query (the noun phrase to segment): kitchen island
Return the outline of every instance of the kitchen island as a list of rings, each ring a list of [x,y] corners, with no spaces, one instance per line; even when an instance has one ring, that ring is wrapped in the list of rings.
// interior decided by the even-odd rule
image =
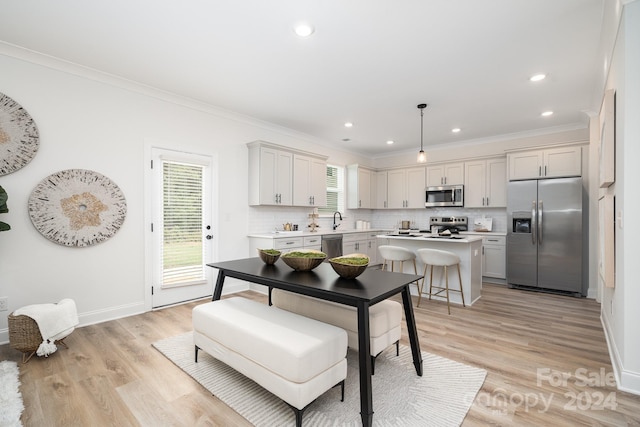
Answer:
[[[461,260],[460,267],[463,291],[465,296],[465,304],[471,305],[480,298],[482,286],[482,237],[474,235],[457,235],[438,237],[433,237],[428,233],[412,233],[410,234],[383,234],[377,235],[378,245],[391,245],[403,247],[414,252],[422,248],[428,248],[449,251],[459,256]],[[449,284],[450,288],[456,289],[458,285],[458,279],[454,269],[449,269]],[[434,271],[434,284],[441,283],[445,284],[442,269],[437,267]],[[452,292],[450,296],[450,302],[458,304],[462,304],[460,293]],[[416,260],[419,275],[423,275],[424,267],[418,256]],[[413,268],[410,263],[404,263],[404,272],[413,274]],[[428,277],[423,290],[428,292]]]

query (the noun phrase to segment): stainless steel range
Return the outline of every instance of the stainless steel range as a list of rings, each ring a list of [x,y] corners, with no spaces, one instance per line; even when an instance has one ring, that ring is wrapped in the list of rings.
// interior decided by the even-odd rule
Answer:
[[[431,233],[441,233],[444,231],[448,231],[454,234],[459,232],[468,230],[468,218],[459,216],[452,216],[448,217],[430,217],[430,227]]]

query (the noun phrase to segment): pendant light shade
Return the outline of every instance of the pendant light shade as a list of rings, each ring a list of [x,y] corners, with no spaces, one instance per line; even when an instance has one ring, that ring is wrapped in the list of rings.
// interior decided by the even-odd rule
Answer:
[[[421,142],[420,150],[417,157],[417,162],[420,163],[426,163],[427,159],[426,154],[424,151],[423,146],[423,136],[424,108],[426,108],[428,104],[420,104],[416,107],[419,108],[421,112],[421,134],[420,138]]]

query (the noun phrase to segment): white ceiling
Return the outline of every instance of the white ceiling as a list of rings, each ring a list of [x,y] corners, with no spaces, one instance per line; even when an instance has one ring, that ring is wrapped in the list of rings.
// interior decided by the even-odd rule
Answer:
[[[424,118],[424,147],[523,132],[541,132],[546,129],[586,128],[588,112],[598,111],[603,67],[599,44],[605,0],[217,0],[0,0],[0,41],[13,44],[308,134],[347,150],[373,156],[417,150],[420,144],[420,103],[428,103]],[[315,25],[315,33],[305,40],[293,34],[292,26],[302,20]],[[541,71],[549,77],[533,84],[528,77]],[[555,111],[549,118],[539,116],[545,110]],[[343,127],[348,120],[355,124],[351,129]],[[390,147],[385,142],[390,139],[397,141]],[[463,130],[452,135],[453,126]]]

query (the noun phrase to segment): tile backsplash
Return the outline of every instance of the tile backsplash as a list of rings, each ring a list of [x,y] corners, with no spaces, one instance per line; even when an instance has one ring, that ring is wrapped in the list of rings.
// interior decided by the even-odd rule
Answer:
[[[384,229],[398,229],[402,220],[410,220],[412,228],[428,229],[430,217],[435,216],[468,216],[469,230],[473,230],[474,219],[483,217],[492,218],[493,222],[493,231],[506,232],[507,228],[506,219],[506,208],[477,208],[473,209],[457,208],[424,208],[426,209],[405,210],[401,209],[393,210],[346,210],[341,213],[344,220],[340,221],[337,217],[337,223],[341,223],[339,229],[355,229],[357,220],[370,221],[371,228]],[[248,233],[262,233],[283,229],[283,224],[288,223],[297,224],[300,230],[306,231],[311,221],[308,215],[312,212],[312,208],[289,207],[275,206],[257,206],[249,208],[249,220]],[[332,230],[333,217],[329,215],[318,218],[317,222],[321,230]]]

